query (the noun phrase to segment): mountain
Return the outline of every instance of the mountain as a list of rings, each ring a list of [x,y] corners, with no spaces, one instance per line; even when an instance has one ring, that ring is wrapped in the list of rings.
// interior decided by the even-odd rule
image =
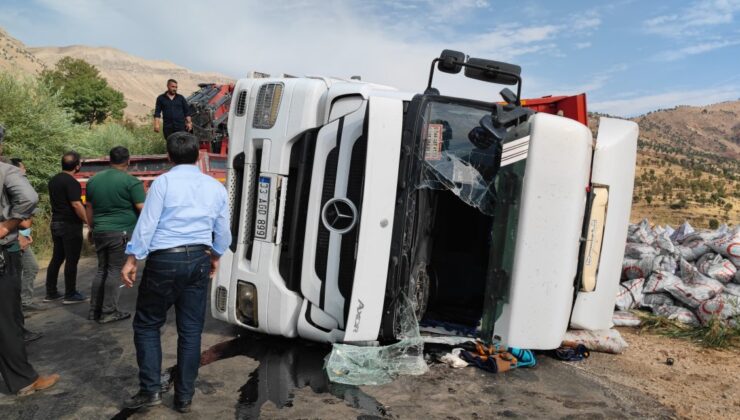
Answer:
[[[23,74],[29,74],[34,75],[38,74],[46,68],[46,64],[40,60],[30,51],[27,48],[23,43],[9,35],[9,34],[0,27],[0,70],[15,72]]]
[[[632,217],[634,221],[646,217],[655,223],[676,225],[688,219],[695,226],[705,227],[715,223],[740,224],[740,101],[732,101],[701,107],[680,106],[676,108],[651,112],[633,119],[640,127],[640,133]],[[216,73],[197,73],[170,62],[144,59],[113,48],[80,46],[28,48],[0,28],[0,69],[35,75],[52,66],[65,55],[82,59],[96,66],[112,87],[124,93],[127,103],[126,116],[131,119],[148,122],[156,96],[165,90],[166,79],[173,78],[178,80],[180,93],[187,95],[197,89],[197,84],[204,82],[231,82],[229,77]],[[594,130],[600,115],[592,113],[590,124]]]
[[[101,74],[113,88],[122,92],[128,105],[125,111],[126,117],[136,120],[147,120],[153,110],[156,97],[166,90],[166,81],[171,78],[178,80],[178,92],[186,96],[198,89],[198,83],[212,82],[221,83],[228,83],[234,80],[219,73],[192,72],[186,68],[167,61],[149,60],[134,56],[117,49],[108,47],[93,47],[76,45],[64,47],[40,47],[27,49],[37,58],[48,67],[53,67],[57,61],[66,56],[84,60],[98,68]]]
[[[651,112],[633,119],[640,127],[637,167],[632,215],[634,220],[646,217],[655,222],[676,224],[688,219],[693,224],[704,227],[714,224],[713,219],[720,223],[726,222],[737,225],[740,221],[740,101],[731,101],[701,107],[685,106]]]

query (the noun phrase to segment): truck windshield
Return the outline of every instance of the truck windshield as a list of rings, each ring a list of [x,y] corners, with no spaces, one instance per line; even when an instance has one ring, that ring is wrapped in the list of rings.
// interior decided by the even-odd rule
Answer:
[[[486,215],[493,216],[496,193],[493,184],[500,165],[501,151],[501,143],[480,125],[481,118],[491,113],[491,108],[483,105],[477,106],[459,103],[430,101],[422,112],[421,137],[424,146],[420,151],[423,162],[420,188],[442,189],[451,191],[467,204],[477,208]]]

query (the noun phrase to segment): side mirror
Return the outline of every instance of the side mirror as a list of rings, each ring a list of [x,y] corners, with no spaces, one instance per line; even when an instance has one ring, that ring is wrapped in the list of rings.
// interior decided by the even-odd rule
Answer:
[[[446,50],[448,49],[442,51],[437,66],[438,70],[446,73],[455,74],[459,73],[462,69],[462,65],[465,61],[465,54],[461,52],[452,50]]]
[[[518,83],[518,79],[511,74],[519,76],[521,72],[521,67],[517,65],[478,58],[469,58],[467,62],[470,66],[466,66],[465,71],[465,76],[470,78],[498,84],[513,85]]]

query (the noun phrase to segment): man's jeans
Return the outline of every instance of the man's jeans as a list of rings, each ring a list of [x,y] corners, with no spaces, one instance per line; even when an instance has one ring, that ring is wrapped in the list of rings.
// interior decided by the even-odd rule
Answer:
[[[21,257],[22,263],[22,282],[21,295],[22,305],[25,306],[32,304],[34,288],[34,282],[39,270],[38,264],[31,246],[28,246],[24,251],[23,249]]]
[[[76,282],[78,261],[79,261],[83,241],[82,228],[82,224],[71,223],[67,222],[51,222],[51,229],[53,244],[53,253],[47,269],[46,286],[46,296],[52,296],[58,293],[57,286],[58,274],[62,263],[65,263],[64,275],[65,285],[65,297],[69,297],[77,293]]]
[[[175,308],[178,335],[177,356],[177,369],[175,381],[175,399],[182,401],[191,400],[194,393],[194,385],[200,362],[200,346],[207,302],[210,265],[210,256],[204,251],[165,253],[150,255],[146,263],[138,293],[136,313],[133,323],[134,337],[139,368],[140,390],[148,393],[159,392],[162,354],[160,338],[160,329],[165,322],[168,309],[174,304]]]
[[[91,292],[90,308],[98,315],[112,313],[118,310],[118,303],[120,294],[121,272],[125,258],[125,246],[131,236],[126,232],[120,231],[111,231],[109,232],[94,232],[93,235],[98,261],[97,271],[92,283]]]

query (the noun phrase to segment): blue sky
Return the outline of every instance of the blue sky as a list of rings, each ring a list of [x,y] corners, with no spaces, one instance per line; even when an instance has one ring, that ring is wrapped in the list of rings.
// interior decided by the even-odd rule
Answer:
[[[359,73],[363,79],[412,91],[423,91],[430,61],[444,48],[458,49],[471,56],[516,63],[523,67],[524,97],[587,92],[590,110],[628,116],[682,104],[698,105],[740,99],[740,0],[692,0],[658,1],[616,0],[600,4],[594,1],[396,0],[317,0],[275,1],[237,0],[207,1],[0,0],[0,26],[30,46],[57,46],[77,44],[114,47],[145,58],[167,60],[198,71],[217,71],[237,78],[251,71],[348,77]],[[480,99],[496,99],[499,88],[458,76],[441,75],[437,84],[443,94],[474,97]]]

